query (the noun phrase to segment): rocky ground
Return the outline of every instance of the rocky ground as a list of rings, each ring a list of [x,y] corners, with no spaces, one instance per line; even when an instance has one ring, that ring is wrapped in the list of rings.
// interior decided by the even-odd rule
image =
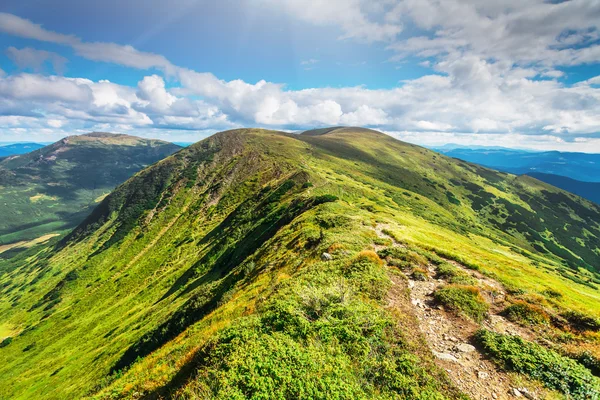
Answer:
[[[531,340],[531,332],[509,321],[500,314],[503,307],[505,291],[501,284],[475,271],[470,270],[452,260],[446,260],[469,274],[476,279],[483,295],[490,304],[489,316],[481,325],[448,312],[434,302],[433,294],[437,288],[447,283],[443,279],[437,279],[437,269],[433,264],[428,265],[430,279],[423,281],[414,280],[401,275],[391,275],[394,286],[388,299],[390,307],[406,311],[401,303],[405,301],[400,294],[408,290],[413,312],[419,322],[419,329],[435,358],[437,365],[445,370],[455,385],[464,393],[475,399],[489,400],[522,398],[539,399],[548,397],[546,391],[536,384],[499,369],[472,344],[473,334],[481,327],[497,332],[517,335]],[[388,238],[382,231],[382,227],[376,227],[377,236]],[[376,246],[375,251],[386,246]],[[394,246],[402,246],[395,242]]]

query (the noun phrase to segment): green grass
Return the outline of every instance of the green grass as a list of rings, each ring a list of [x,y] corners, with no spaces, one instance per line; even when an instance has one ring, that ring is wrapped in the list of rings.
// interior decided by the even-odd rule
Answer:
[[[471,319],[477,322],[482,322],[486,316],[489,306],[481,294],[479,289],[475,286],[463,285],[448,285],[439,289],[434,292],[434,297],[436,301],[458,314]]]
[[[546,311],[539,306],[531,304],[521,300],[517,300],[512,304],[508,306],[504,309],[503,313],[509,320],[525,325],[547,325],[550,321],[550,317]]]
[[[179,146],[165,142],[143,139],[125,135],[104,135],[92,134],[68,138],[30,153],[5,159],[0,161],[0,172],[3,176],[0,182],[0,200],[4,206],[0,212],[0,245],[25,240],[31,240],[51,232],[63,232],[71,229],[81,222],[98,203],[98,199],[125,181],[138,171],[178,150]]]
[[[522,373],[541,382],[548,388],[557,390],[572,399],[587,399],[600,397],[600,381],[584,366],[569,358],[562,356],[554,351],[545,348],[535,343],[526,341],[519,337],[504,335],[481,329],[476,335],[476,339],[479,344],[499,365],[508,370]]]
[[[600,294],[594,285],[593,257],[550,229],[552,237],[539,222],[509,220],[509,212],[528,218],[556,218],[572,237],[581,239],[593,249],[599,234],[598,209],[545,185],[479,168],[369,131],[346,129],[308,137],[261,130],[223,132],[187,148],[141,172],[101,201],[100,205],[66,240],[48,247],[30,249],[9,260],[0,261],[0,326],[14,340],[0,350],[0,397],[13,399],[48,398],[131,398],[153,394],[235,396],[242,392],[260,396],[274,390],[283,397],[322,396],[328,388],[339,397],[391,398],[399,396],[422,398],[460,397],[443,373],[435,368],[422,339],[414,338],[415,318],[386,308],[391,283],[382,259],[398,274],[395,265],[409,273],[435,265],[449,282],[469,283],[468,277],[445,261],[451,259],[497,280],[513,291],[530,296],[545,295],[553,312],[575,311],[594,319],[600,317]],[[485,306],[473,289],[450,285],[445,292],[447,303],[479,320]],[[594,321],[572,315],[570,323],[582,327],[573,340],[593,340]],[[285,366],[289,358],[303,367],[295,371]],[[374,243],[388,247],[376,254],[372,251]],[[328,251],[334,259],[322,262],[321,253]],[[551,209],[559,203],[562,211],[555,216]],[[578,277],[579,281],[564,278],[564,273]],[[375,227],[389,237],[378,238]],[[561,247],[572,253],[562,258]],[[320,373],[329,385],[319,383]]]

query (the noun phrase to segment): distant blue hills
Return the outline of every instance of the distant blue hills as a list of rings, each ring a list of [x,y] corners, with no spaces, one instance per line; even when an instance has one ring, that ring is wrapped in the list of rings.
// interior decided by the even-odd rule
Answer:
[[[540,152],[520,149],[510,149],[498,147],[489,148],[483,147],[466,147],[451,144],[432,148],[434,150],[451,157],[478,164],[502,171],[520,175],[526,174],[600,204],[600,154],[577,153],[553,151]]]
[[[0,143],[0,157],[6,157],[6,156],[23,154],[42,148],[47,144],[33,143],[18,143],[4,144]]]

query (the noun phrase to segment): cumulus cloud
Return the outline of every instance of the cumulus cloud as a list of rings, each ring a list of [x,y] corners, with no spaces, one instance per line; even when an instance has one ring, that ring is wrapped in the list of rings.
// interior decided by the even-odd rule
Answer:
[[[412,140],[420,135],[423,139],[466,140],[468,134],[478,138],[508,138],[531,143],[533,136],[548,145],[572,146],[576,143],[600,150],[600,76],[571,85],[563,83],[561,67],[599,61],[598,38],[599,5],[596,1],[576,0],[559,3],[525,0],[492,3],[475,0],[403,0],[398,2],[353,0],[344,2],[284,0],[276,6],[309,23],[339,26],[343,38],[384,42],[397,58],[420,56],[433,73],[419,78],[403,81],[395,88],[375,90],[360,86],[354,87],[289,90],[282,84],[263,80],[253,83],[237,80],[225,81],[208,72],[199,72],[172,64],[163,56],[112,43],[87,43],[76,37],[44,30],[41,26],[8,14],[0,14],[0,30],[16,35],[71,46],[77,54],[92,60],[111,62],[143,70],[155,68],[163,74],[149,74],[132,87],[101,81],[29,74],[0,77],[0,115],[16,117],[5,121],[18,129],[39,124],[29,110],[38,110],[48,118],[48,126],[56,129],[93,124],[128,129],[199,130],[205,132],[216,129],[253,125],[287,129],[298,129],[330,125],[361,125],[392,132]],[[408,19],[425,34],[403,39],[398,36]],[[306,60],[300,64],[309,67],[318,60]],[[172,78],[168,88],[162,75]]]
[[[56,53],[43,50],[39,50],[27,47],[22,49],[18,49],[11,46],[6,51],[7,56],[21,69],[31,69],[37,72],[42,71],[45,63],[49,62],[57,74],[63,74],[65,69],[65,64],[67,63],[67,59]]]
[[[471,53],[484,59],[507,60],[513,63],[524,65],[533,64],[544,67],[574,65],[597,62],[600,58],[600,48],[598,44],[600,24],[600,3],[594,0],[578,0],[559,2],[552,2],[540,0],[513,0],[498,2],[489,2],[474,0],[401,0],[390,13],[399,21],[408,19],[430,34],[398,41],[390,46],[401,57],[415,55],[423,57],[442,56],[455,53]]]

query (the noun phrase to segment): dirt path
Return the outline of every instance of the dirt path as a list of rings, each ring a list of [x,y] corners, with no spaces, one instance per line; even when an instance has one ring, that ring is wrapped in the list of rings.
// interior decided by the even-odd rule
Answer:
[[[435,357],[436,364],[445,370],[452,381],[461,391],[474,399],[488,400],[522,398],[541,398],[534,387],[524,388],[514,382],[510,375],[499,369],[473,346],[472,337],[480,326],[472,322],[445,311],[442,307],[435,304],[433,294],[437,288],[446,284],[444,280],[436,278],[437,270],[431,263],[428,267],[430,278],[424,282],[392,276],[395,286],[405,289],[409,289],[412,308],[419,322],[419,328]],[[490,316],[481,326],[492,331],[517,335],[529,339],[530,333],[509,321],[499,314],[503,308],[504,288],[497,282],[450,260],[445,260],[467,273],[477,280],[479,287],[483,288],[482,293],[490,305]],[[375,232],[381,237],[390,238],[378,227]],[[518,393],[514,392],[517,388],[522,390]],[[386,246],[374,246],[381,248]]]

